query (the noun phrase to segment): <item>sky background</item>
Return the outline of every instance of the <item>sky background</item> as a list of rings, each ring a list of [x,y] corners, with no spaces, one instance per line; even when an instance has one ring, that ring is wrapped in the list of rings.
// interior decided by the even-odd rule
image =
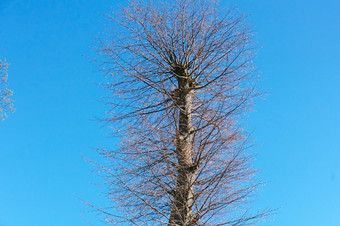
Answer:
[[[94,168],[81,157],[83,155],[96,161],[101,161],[93,148],[100,146],[115,146],[114,142],[105,135],[105,131],[93,117],[103,116],[107,107],[97,101],[106,93],[95,84],[104,80],[91,59],[96,58],[95,39],[105,30],[106,15],[120,1],[98,0],[0,0],[0,59],[6,58],[10,66],[8,71],[10,87],[14,92],[16,112],[0,123],[0,226],[84,226],[92,224],[98,226],[104,225],[98,216],[87,208],[79,199],[83,199],[100,206],[105,204],[100,176],[93,172]],[[340,41],[340,0],[334,0],[237,0],[236,4],[240,10],[249,15],[248,22],[253,26],[259,49],[256,62],[262,77],[261,88],[270,92],[256,101],[257,106],[249,116],[247,127],[258,145],[253,150],[258,153],[255,164],[260,171],[258,175],[266,184],[259,192],[256,208],[266,207],[279,208],[278,214],[269,221],[259,224],[263,226],[340,226]]]

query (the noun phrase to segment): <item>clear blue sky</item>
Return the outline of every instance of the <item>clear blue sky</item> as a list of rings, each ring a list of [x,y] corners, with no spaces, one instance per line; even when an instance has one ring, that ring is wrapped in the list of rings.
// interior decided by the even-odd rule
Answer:
[[[78,197],[100,205],[105,204],[101,194],[104,190],[94,184],[101,182],[90,165],[81,158],[82,154],[97,161],[99,156],[90,148],[102,145],[115,145],[105,135],[96,121],[92,120],[94,116],[102,116],[106,108],[97,101],[105,92],[94,85],[103,79],[89,58],[95,58],[96,52],[90,48],[95,46],[94,39],[99,33],[104,31],[105,13],[109,13],[118,1],[100,0],[0,0],[0,59],[6,58],[10,64],[9,81],[14,93],[16,112],[0,124],[0,226],[48,226],[89,225],[86,220],[97,226],[105,225],[79,201]],[[261,87],[272,92],[257,102],[256,110],[249,115],[248,129],[252,131],[258,145],[254,150],[259,153],[255,165],[260,171],[259,176],[268,184],[259,192],[258,207],[280,208],[275,219],[260,226],[340,226],[340,26],[340,0],[238,0],[237,4],[241,10],[249,14],[249,21],[256,31],[256,39],[260,47],[256,61],[263,79]]]

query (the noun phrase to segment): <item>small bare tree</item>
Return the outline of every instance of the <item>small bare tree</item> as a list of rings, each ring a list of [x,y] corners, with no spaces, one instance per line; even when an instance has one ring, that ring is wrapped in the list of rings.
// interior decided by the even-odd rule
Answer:
[[[14,110],[13,107],[13,99],[12,101],[10,97],[13,93],[13,92],[7,88],[6,89],[7,84],[7,80],[8,76],[7,73],[8,63],[7,65],[6,61],[1,61],[0,59],[0,120],[4,120],[7,116],[7,112],[10,112]]]
[[[107,221],[114,224],[125,222],[132,225],[181,225],[185,226],[202,225],[239,225],[254,224],[264,213],[252,214],[249,210],[249,198],[259,184],[253,178],[254,171],[251,167],[251,154],[247,152],[250,145],[245,132],[240,127],[240,121],[258,92],[254,89],[253,46],[249,39],[251,33],[244,21],[244,17],[235,10],[229,9],[220,14],[216,2],[201,0],[188,0],[156,1],[133,1],[118,15],[110,16],[114,24],[110,29],[116,28],[107,41],[101,43],[100,52],[106,57],[102,67],[110,81],[105,86],[110,92],[107,101],[112,108],[105,121],[111,125],[115,135],[119,136],[120,146],[114,150],[99,149],[107,158],[108,164],[100,167],[105,171],[110,188],[109,196],[113,203],[112,210],[99,209],[105,214]]]

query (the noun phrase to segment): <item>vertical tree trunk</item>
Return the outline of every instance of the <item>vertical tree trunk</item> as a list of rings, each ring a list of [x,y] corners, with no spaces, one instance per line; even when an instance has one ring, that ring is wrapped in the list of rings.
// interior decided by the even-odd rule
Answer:
[[[178,86],[177,103],[179,110],[179,121],[177,135],[177,144],[176,151],[178,162],[178,166],[177,183],[174,195],[174,199],[171,208],[171,212],[169,226],[186,225],[192,225],[192,209],[194,193],[193,184],[196,172],[193,161],[193,137],[192,112],[194,92],[190,79],[185,75],[178,79]]]

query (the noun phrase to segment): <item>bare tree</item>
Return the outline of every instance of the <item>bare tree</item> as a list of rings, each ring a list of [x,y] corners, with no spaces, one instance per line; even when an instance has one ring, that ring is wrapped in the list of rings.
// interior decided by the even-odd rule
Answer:
[[[6,61],[1,61],[0,59],[0,120],[4,120],[7,116],[7,112],[10,112],[14,110],[13,107],[13,100],[11,100],[10,95],[11,97],[13,92],[7,88],[6,89],[7,84],[7,80],[8,76],[7,72],[8,64],[7,65]]]
[[[119,138],[120,146],[114,150],[99,149],[107,158],[108,164],[100,167],[106,174],[110,188],[109,197],[112,201],[112,209],[98,209],[104,213],[108,222],[114,224],[125,222],[132,225],[181,225],[185,226],[202,225],[241,225],[254,224],[265,212],[252,214],[249,208],[249,198],[259,184],[253,178],[254,171],[251,167],[252,154],[248,151],[250,146],[245,132],[240,127],[243,116],[248,110],[254,97],[258,95],[254,85],[256,79],[252,62],[253,56],[253,45],[249,38],[252,34],[244,21],[244,16],[232,8],[219,13],[218,6],[215,1],[193,0],[156,1],[133,1],[118,14],[110,17],[114,25],[110,28],[111,36],[101,43],[100,53],[105,57],[103,68],[109,80],[105,86],[109,91],[107,103],[112,107],[105,120],[113,128],[113,134]]]

